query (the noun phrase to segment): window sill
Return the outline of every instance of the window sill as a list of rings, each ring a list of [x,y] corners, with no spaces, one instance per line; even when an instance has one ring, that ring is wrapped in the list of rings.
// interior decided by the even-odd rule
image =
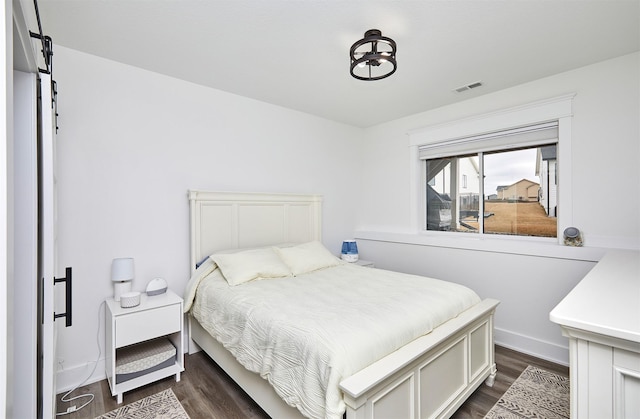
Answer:
[[[485,236],[471,237],[467,234],[428,232],[413,233],[407,232],[356,231],[355,239],[428,246],[466,250],[511,254],[583,261],[598,262],[606,252],[606,248],[588,247],[578,247],[564,246],[557,243],[555,239],[541,239],[521,237],[489,237]]]

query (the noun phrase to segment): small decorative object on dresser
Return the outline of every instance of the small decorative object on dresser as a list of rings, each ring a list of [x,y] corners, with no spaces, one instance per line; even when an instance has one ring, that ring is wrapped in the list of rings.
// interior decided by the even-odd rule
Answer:
[[[111,298],[106,300],[105,330],[106,334],[106,373],[112,395],[117,397],[118,404],[122,403],[123,393],[166,377],[175,375],[176,381],[180,381],[180,373],[184,370],[183,339],[183,299],[171,291],[151,297],[138,293],[139,305],[124,308],[128,298],[124,294],[120,303]]]
[[[577,228],[573,227],[569,227],[564,230],[563,236],[564,238],[564,244],[568,246],[580,247],[583,245],[583,241],[581,233]]]

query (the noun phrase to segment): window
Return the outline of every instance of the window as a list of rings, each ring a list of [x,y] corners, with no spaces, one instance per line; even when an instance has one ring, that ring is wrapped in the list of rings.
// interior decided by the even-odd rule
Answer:
[[[425,219],[426,230],[451,231],[478,234],[509,235],[541,237],[557,237],[558,192],[557,163],[558,122],[555,121],[419,146],[419,158],[424,161]]]

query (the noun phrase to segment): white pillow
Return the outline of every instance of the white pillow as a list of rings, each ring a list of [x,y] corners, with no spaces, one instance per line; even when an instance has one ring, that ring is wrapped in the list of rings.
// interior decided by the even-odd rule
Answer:
[[[209,258],[205,259],[193,273],[187,284],[184,294],[184,312],[187,313],[190,309],[196,294],[196,291],[201,281],[212,272],[216,268],[216,264]]]
[[[269,278],[277,278],[291,276],[291,271],[285,263],[284,263],[272,248],[261,248],[226,254],[216,254],[209,256],[218,266],[229,285],[234,286],[256,279]]]
[[[340,260],[335,256],[318,241],[314,241],[293,247],[279,248],[275,249],[294,275],[298,275],[324,268],[335,266],[340,264]]]

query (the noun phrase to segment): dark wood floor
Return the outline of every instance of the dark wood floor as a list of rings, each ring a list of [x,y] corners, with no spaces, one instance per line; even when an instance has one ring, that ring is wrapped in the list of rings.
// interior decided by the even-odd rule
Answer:
[[[173,377],[168,378],[124,394],[123,405],[167,389],[171,387],[188,414],[193,419],[264,419],[268,417],[225,373],[202,352],[185,356],[185,370],[182,374],[180,382],[176,383]],[[568,377],[568,367],[556,364],[501,347],[496,346],[496,361],[498,372],[494,386],[490,388],[483,384],[478,389],[452,417],[457,419],[482,418],[528,365],[536,366]],[[94,418],[119,407],[115,398],[111,396],[107,381],[103,380],[78,389],[71,396],[92,392],[96,397],[91,404],[79,411],[62,417],[70,419]],[[81,405],[82,401],[78,400],[71,403],[58,402],[57,410],[64,413],[71,404]]]

